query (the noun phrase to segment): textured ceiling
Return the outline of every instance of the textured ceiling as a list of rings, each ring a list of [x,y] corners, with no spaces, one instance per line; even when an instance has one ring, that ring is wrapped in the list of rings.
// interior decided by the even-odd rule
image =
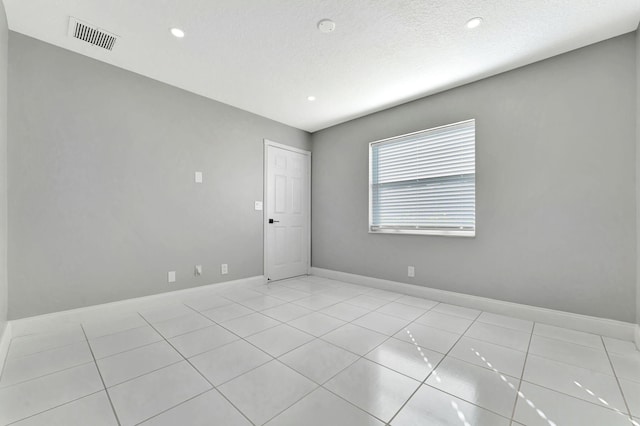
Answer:
[[[10,29],[76,52],[307,131],[315,131],[363,115],[635,30],[640,19],[640,0],[217,0],[4,0]],[[107,52],[66,36],[70,15],[122,36],[113,52]],[[325,17],[334,20],[338,26],[333,33],[323,34],[316,29],[317,22]],[[467,20],[476,16],[484,17],[483,25],[473,31],[464,27]],[[168,30],[176,25],[187,33],[184,39],[175,39]],[[306,101],[309,95],[317,96],[315,102]]]

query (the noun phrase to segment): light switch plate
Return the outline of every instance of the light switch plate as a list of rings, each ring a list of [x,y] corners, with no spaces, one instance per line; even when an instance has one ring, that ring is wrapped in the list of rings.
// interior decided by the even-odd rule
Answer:
[[[196,171],[195,174],[195,182],[198,183],[202,183],[203,181],[203,175],[201,171]]]
[[[171,283],[176,282],[176,271],[169,271],[168,274],[168,282]]]
[[[263,202],[261,201],[255,201],[255,209],[256,211],[260,211],[263,210]]]

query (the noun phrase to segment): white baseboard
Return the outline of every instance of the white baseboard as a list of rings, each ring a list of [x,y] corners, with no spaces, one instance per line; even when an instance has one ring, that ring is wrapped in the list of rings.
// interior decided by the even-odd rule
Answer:
[[[178,290],[130,299],[68,310],[19,319],[9,321],[12,337],[16,337],[59,329],[63,327],[89,321],[102,320],[110,316],[129,313],[195,297],[206,294],[212,290],[219,291],[228,287],[258,285],[266,282],[264,275],[247,278]]]
[[[5,325],[4,330],[0,331],[0,373],[1,373],[8,353],[10,341],[11,341],[12,335],[11,323],[7,321]]]
[[[432,300],[504,315],[597,334],[629,341],[634,340],[634,330],[636,344],[640,349],[640,327],[634,324],[615,320],[583,315],[527,305],[503,301],[415,285],[325,269],[312,267],[311,273],[318,276],[405,294],[425,298]]]

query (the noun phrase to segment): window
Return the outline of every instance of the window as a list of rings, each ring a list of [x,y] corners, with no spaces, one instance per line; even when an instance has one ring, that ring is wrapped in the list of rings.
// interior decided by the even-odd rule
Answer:
[[[369,214],[369,232],[390,233],[475,236],[475,119],[370,143]]]

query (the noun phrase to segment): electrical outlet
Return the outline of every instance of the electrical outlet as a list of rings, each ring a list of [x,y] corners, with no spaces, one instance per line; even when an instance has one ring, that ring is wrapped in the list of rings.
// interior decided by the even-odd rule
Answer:
[[[414,266],[408,266],[408,277],[415,277],[415,270]]]
[[[169,271],[168,274],[168,281],[169,283],[173,283],[176,282],[176,271]]]
[[[200,171],[196,171],[194,175],[195,183],[202,183],[203,181],[203,173]]]
[[[228,274],[228,265],[226,264],[221,264],[221,274],[223,275]]]
[[[202,265],[195,265],[194,272],[194,276],[196,276],[197,277],[202,275]]]

